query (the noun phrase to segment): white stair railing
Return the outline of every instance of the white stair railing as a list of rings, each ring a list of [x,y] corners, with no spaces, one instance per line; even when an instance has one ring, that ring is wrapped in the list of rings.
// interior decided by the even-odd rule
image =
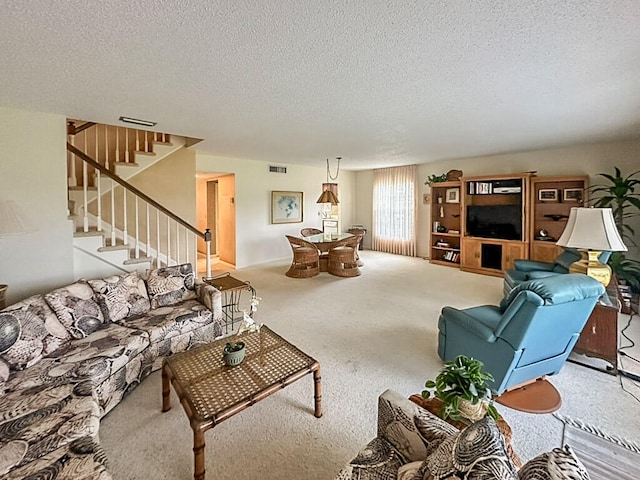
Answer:
[[[80,126],[75,125],[76,121],[72,120],[68,122],[68,140],[73,146],[84,145],[83,151],[87,153],[91,152],[92,158],[100,164],[112,172],[117,164],[128,164],[133,165],[135,160],[135,152],[153,153],[154,142],[171,143],[171,136],[165,133],[101,124],[87,123]],[[68,162],[68,170],[69,174],[68,187],[78,186],[76,174],[77,165],[74,155],[69,155]]]
[[[120,245],[126,247],[129,243],[129,231],[135,231],[135,238],[130,239],[135,245],[131,250],[132,260],[148,260],[154,262],[156,267],[173,265],[188,262],[197,270],[197,243],[199,237],[205,241],[207,252],[210,252],[211,234],[209,230],[201,232],[172,212],[133,186],[113,174],[86,154],[68,142],[66,147],[72,155],[81,159],[83,163],[83,194],[84,198],[83,231],[88,232],[90,214],[95,217],[96,231],[101,231],[107,225],[110,232],[112,247]],[[104,175],[111,179],[111,190],[104,200],[98,186],[98,201],[90,207],[88,201],[88,168],[96,169],[96,181],[99,185],[100,175]],[[109,218],[103,218],[101,205],[103,201],[110,203]],[[211,277],[210,254],[206,256],[206,276]],[[140,202],[147,213],[144,217],[139,214]],[[196,246],[191,253],[189,243]],[[117,214],[122,206],[122,218]],[[128,196],[133,196],[133,202],[128,201]],[[155,241],[151,234],[155,228]],[[161,224],[166,224],[166,228],[161,230]],[[155,226],[151,223],[155,217]],[[151,214],[155,209],[155,215]]]

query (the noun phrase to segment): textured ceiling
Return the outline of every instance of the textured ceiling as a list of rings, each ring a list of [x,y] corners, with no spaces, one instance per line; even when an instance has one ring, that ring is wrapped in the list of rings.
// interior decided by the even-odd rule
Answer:
[[[343,157],[342,168],[360,169],[592,142],[640,137],[640,0],[599,1],[479,0],[458,1],[182,0],[41,1],[5,0],[0,2],[0,105],[54,113],[116,125],[121,115],[158,121],[158,130],[204,139],[197,149],[222,156],[324,166],[326,158]]]

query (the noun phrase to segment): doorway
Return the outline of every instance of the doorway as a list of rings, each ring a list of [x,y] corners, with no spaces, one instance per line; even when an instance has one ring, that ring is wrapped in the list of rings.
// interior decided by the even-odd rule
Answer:
[[[221,268],[226,269],[235,267],[236,259],[236,233],[235,190],[235,176],[231,174],[207,174],[199,173],[198,178],[197,198],[198,228],[203,231],[208,228],[211,232],[212,236],[211,246],[212,264],[218,260],[227,265],[221,265]],[[199,244],[199,253],[206,254],[206,245],[203,240]]]

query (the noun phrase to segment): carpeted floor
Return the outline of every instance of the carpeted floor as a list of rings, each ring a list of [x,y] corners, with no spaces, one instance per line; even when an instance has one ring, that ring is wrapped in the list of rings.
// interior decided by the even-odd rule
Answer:
[[[366,251],[360,252],[365,265],[359,278],[338,278],[325,273],[310,279],[286,278],[287,261],[235,271],[234,276],[251,281],[262,301],[255,317],[320,361],[322,370],[324,416],[318,419],[313,416],[313,383],[310,375],[206,432],[206,466],[208,479],[331,479],[376,432],[376,397],[389,387],[406,396],[421,391],[425,380],[435,377],[442,365],[436,353],[438,312],[445,304],[462,308],[488,303],[497,304],[501,297],[503,279],[462,272],[456,269],[432,265],[426,260]],[[173,410],[161,414],[161,373],[155,372],[102,421],[100,435],[115,479],[193,479],[192,433],[184,413],[172,391]],[[636,383],[567,362],[560,374],[550,379],[562,395],[563,405],[558,413],[636,442],[640,440],[636,419],[640,411],[640,403],[621,387],[640,397]],[[513,445],[524,460],[562,444],[563,423],[551,415],[533,415],[498,407],[514,431]],[[640,341],[640,326],[636,316],[626,334]],[[638,349],[627,349],[627,354],[640,356]],[[622,314],[620,323],[627,323]]]

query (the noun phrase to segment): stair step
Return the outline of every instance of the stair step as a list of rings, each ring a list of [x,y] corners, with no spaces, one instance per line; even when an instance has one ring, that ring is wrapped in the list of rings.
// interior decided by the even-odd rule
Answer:
[[[138,163],[132,162],[115,162],[115,165],[118,166],[125,166],[138,167],[139,165]]]
[[[154,141],[153,142],[153,143],[158,145],[173,146],[173,144],[172,142]]]
[[[117,244],[115,245],[108,245],[98,248],[98,251],[101,252],[115,251],[124,250],[130,250],[132,246],[128,245],[121,244]]]
[[[137,258],[132,258],[124,261],[123,263],[126,265],[132,265],[142,263],[147,263],[145,262],[151,263],[155,260],[153,259],[155,258],[146,256],[135,259]]]
[[[152,156],[156,156],[156,153],[154,152],[136,151],[135,152],[136,155]]]
[[[73,187],[68,187],[68,190],[73,191],[83,191],[84,188],[81,186],[75,186]],[[93,186],[88,186],[87,189],[89,191],[97,191],[97,187]]]
[[[85,237],[102,236],[106,235],[104,231],[99,231],[94,227],[89,227],[89,230],[86,232],[81,229],[75,231],[73,235],[75,236],[73,237]],[[77,216],[72,216],[75,217]]]

